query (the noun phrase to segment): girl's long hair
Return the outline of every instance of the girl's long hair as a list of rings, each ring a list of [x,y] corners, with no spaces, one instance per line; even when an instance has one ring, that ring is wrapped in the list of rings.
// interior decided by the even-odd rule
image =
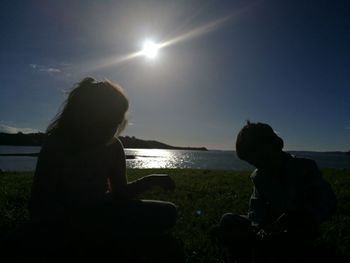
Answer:
[[[126,120],[125,115],[129,106],[128,100],[121,87],[107,80],[99,82],[90,77],[87,77],[73,87],[66,100],[61,107],[62,108],[51,122],[46,130],[47,136],[57,136],[62,138],[66,143],[82,146],[94,145],[107,143],[115,134],[119,135],[126,125]]]

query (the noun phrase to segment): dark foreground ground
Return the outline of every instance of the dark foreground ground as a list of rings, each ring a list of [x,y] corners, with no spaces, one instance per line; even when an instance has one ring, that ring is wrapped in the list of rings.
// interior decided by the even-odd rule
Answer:
[[[251,183],[249,177],[250,172],[202,170],[173,169],[169,170],[161,169],[133,169],[128,171],[129,180],[153,173],[165,173],[171,175],[176,183],[176,191],[170,194],[158,189],[146,193],[139,198],[165,200],[173,202],[178,206],[178,220],[174,232],[176,239],[180,241],[183,248],[186,262],[222,262],[225,257],[222,251],[211,241],[209,233],[212,226],[217,223],[223,213],[233,211],[242,214],[246,213],[249,197],[251,193]],[[350,262],[350,169],[324,169],[323,172],[325,177],[331,184],[338,198],[338,210],[336,215],[330,220],[322,225],[322,235],[317,242],[322,247],[321,252],[328,251],[332,258],[331,262],[339,261],[344,262]],[[33,173],[29,172],[5,172],[0,174],[0,237],[2,241],[28,222],[28,213],[27,206]],[[139,244],[128,244],[126,248],[124,243],[123,251],[129,253],[142,253],[142,247],[149,245],[140,240]],[[152,247],[163,246],[158,240]],[[105,251],[105,253],[115,253],[117,259],[118,251]],[[20,253],[29,253],[25,251],[16,251]],[[0,261],[4,254],[0,252]],[[5,249],[3,245],[0,249]],[[154,253],[158,253],[156,248]],[[163,244],[167,243],[166,239]]]

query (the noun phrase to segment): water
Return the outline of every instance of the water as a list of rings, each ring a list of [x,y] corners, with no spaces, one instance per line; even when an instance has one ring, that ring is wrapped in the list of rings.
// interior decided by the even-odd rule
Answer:
[[[181,168],[204,169],[213,169],[236,170],[242,170],[253,169],[253,167],[246,163],[238,159],[233,151],[198,151],[176,150],[146,149],[126,149],[127,154],[135,155],[137,159],[131,160],[127,160],[127,166],[131,168]]]
[[[181,168],[204,169],[239,170],[253,170],[253,167],[237,158],[235,152],[231,151],[198,151],[176,150],[150,149],[126,149],[126,154],[136,156],[136,159],[127,159],[127,168]],[[340,153],[306,152],[291,152],[294,156],[309,158],[315,160],[321,168],[350,168],[350,156]],[[23,156],[0,156],[0,169],[10,171],[33,171],[35,168],[37,157]],[[32,153],[39,152],[40,147],[12,146],[0,146],[0,153]]]
[[[0,169],[4,170],[13,171],[33,171],[35,168],[37,157],[17,156],[19,157],[9,156],[0,156]],[[35,153],[40,151],[40,147],[34,146],[1,146],[0,144],[0,154],[7,153]]]

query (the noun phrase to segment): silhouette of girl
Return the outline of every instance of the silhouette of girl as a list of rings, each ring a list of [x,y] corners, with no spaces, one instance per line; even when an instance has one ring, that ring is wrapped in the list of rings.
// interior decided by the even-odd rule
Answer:
[[[32,221],[41,224],[57,224],[66,223],[73,224],[74,228],[108,234],[114,233],[121,237],[149,236],[159,234],[169,229],[176,223],[176,208],[174,204],[168,202],[134,199],[137,195],[156,185],[168,190],[173,190],[175,185],[172,179],[166,175],[149,175],[132,182],[127,182],[125,156],[123,146],[116,136],[124,129],[126,122],[125,115],[129,106],[128,101],[122,89],[118,86],[108,81],[98,82],[92,78],[85,78],[73,88],[61,110],[47,128],[47,138],[40,152],[33,181],[30,206],[30,214]]]

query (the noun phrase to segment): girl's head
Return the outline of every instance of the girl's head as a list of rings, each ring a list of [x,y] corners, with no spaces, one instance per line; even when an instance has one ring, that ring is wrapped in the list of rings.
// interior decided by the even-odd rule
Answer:
[[[103,81],[99,82],[89,77],[84,79],[71,90],[67,99],[64,104],[63,108],[47,128],[47,133],[62,136],[70,142],[82,146],[88,146],[104,144],[108,142],[116,133],[119,134],[125,127],[126,122],[125,115],[128,109],[129,103],[121,87],[114,84],[109,81]]]

